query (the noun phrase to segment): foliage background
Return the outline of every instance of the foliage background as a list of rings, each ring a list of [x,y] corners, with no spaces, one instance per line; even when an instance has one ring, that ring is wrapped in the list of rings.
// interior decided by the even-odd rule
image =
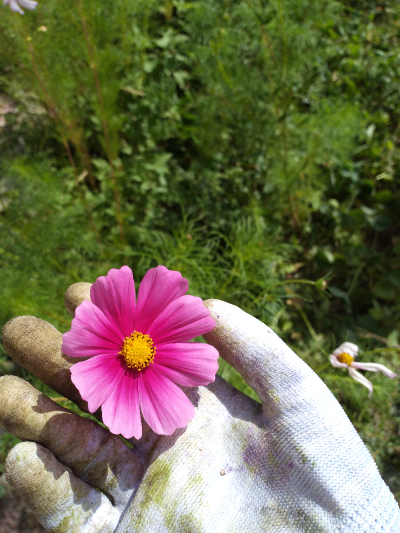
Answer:
[[[0,324],[25,313],[49,320],[64,333],[71,323],[62,305],[65,289],[74,281],[93,281],[112,267],[130,264],[139,282],[147,269],[161,263],[189,278],[191,294],[230,301],[270,325],[322,378],[337,397],[373,455],[386,481],[400,502],[399,383],[369,372],[375,391],[370,401],[366,390],[329,364],[328,354],[346,339],[360,345],[360,360],[386,364],[399,373],[400,284],[399,135],[400,102],[399,3],[394,0],[335,1],[331,0],[196,0],[189,3],[179,0],[116,0],[112,2],[43,0],[37,9],[22,17],[3,8],[0,20]],[[52,397],[57,395],[11,361],[3,350],[0,356],[0,375],[11,373],[24,377]],[[244,392],[256,397],[235,372],[221,360],[220,373]],[[15,438],[5,433],[0,436],[0,470]]]

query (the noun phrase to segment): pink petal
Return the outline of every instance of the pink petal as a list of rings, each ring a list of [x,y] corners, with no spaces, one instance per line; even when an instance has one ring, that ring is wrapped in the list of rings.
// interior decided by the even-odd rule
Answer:
[[[123,338],[130,336],[134,329],[135,297],[135,288],[133,276],[131,269],[127,266],[123,266],[120,270],[115,269],[111,269],[106,276],[100,276],[92,286],[90,292],[91,300],[104,314],[108,319],[120,332]]]
[[[188,343],[177,343],[158,345],[156,351],[154,366],[165,376],[175,383],[185,386],[204,386],[215,380],[215,375],[218,369],[218,351],[213,347],[207,344],[190,342]]]
[[[160,373],[154,366],[156,365],[151,365],[142,372],[142,379],[139,380],[139,392],[140,404],[144,419],[157,434],[171,435],[176,429],[186,427],[188,423],[195,415],[195,410],[192,404],[181,389]]]
[[[71,380],[77,388],[82,398],[88,402],[89,411],[93,413],[104,403],[124,376],[124,369],[121,361],[116,352],[114,355],[106,354],[97,356],[85,361],[77,363],[71,367]]]
[[[397,374],[393,372],[385,366],[381,364],[373,363],[366,363],[352,362],[351,365],[353,367],[359,369],[376,372],[381,372],[387,377],[388,377],[392,379],[397,376]]]
[[[371,398],[373,390],[373,386],[371,382],[364,377],[363,375],[358,372],[353,368],[349,366],[348,369],[350,376],[355,380],[366,387],[369,390],[368,397]]]
[[[18,0],[18,2],[22,7],[26,9],[31,10],[35,9],[38,4],[38,2],[30,0]]]
[[[107,318],[98,307],[88,300],[84,300],[78,307],[75,313],[75,317],[72,321],[71,330],[63,335],[63,342],[61,348],[62,352],[67,355],[73,357],[91,357],[100,354],[119,352],[123,344],[123,337],[120,332]]]
[[[23,15],[24,13],[18,4],[16,0],[9,0],[9,6],[12,12],[18,12]]]
[[[126,369],[123,376],[118,384],[113,391],[102,405],[102,416],[104,424],[108,426],[111,432],[115,434],[120,434],[127,439],[134,437],[138,440],[142,435],[142,429],[139,405],[138,383],[140,376],[139,372]]]
[[[212,330],[215,326],[215,321],[211,318],[209,310],[205,307],[201,298],[188,295],[181,297],[169,304],[148,329],[148,333],[152,338],[155,344],[174,342],[182,342],[187,341]]]
[[[140,285],[138,296],[136,312],[136,330],[145,334],[153,322],[165,308],[168,304],[187,293],[188,287],[188,282],[178,271],[171,271],[162,265],[149,270],[145,275]]]

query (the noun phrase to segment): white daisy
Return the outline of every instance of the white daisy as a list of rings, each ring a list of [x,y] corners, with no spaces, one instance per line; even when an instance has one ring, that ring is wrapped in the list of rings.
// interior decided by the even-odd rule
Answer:
[[[355,362],[355,358],[358,354],[358,346],[350,342],[346,342],[342,344],[329,356],[332,366],[336,368],[347,368],[351,377],[358,382],[368,388],[369,392],[368,396],[371,398],[373,387],[372,383],[356,370],[356,368],[375,372],[381,372],[386,376],[392,379],[398,375],[396,374],[383,365],[374,363],[363,363]]]

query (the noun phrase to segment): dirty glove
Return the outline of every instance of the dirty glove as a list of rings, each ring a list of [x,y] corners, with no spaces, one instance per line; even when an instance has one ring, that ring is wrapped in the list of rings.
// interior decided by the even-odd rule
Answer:
[[[10,376],[0,378],[0,427],[25,441],[15,446],[7,458],[6,473],[8,481],[24,498],[47,530],[59,533],[126,533],[131,532],[150,533],[185,532],[208,533],[285,533],[298,532],[357,533],[400,533],[400,513],[394,498],[380,476],[373,459],[333,395],[311,369],[288,348],[268,327],[233,305],[217,300],[205,301],[216,323],[216,329],[204,336],[260,396],[262,405],[242,394],[219,377],[207,387],[183,389],[195,406],[196,416],[185,429],[180,429],[170,436],[157,436],[143,421],[144,433],[139,441],[132,439],[133,449],[100,425],[64,409],[21,379]],[[3,342],[11,357],[59,393],[73,401],[85,412],[87,406],[70,380],[70,367],[78,360],[61,354],[62,335],[48,323],[33,317],[18,317],[4,327]],[[66,305],[71,314],[84,299],[89,299],[89,284],[74,284],[67,292]]]

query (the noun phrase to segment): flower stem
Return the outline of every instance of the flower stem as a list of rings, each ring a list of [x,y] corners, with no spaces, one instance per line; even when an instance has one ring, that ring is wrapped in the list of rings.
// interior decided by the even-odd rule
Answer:
[[[34,75],[45,97],[50,114],[56,123],[56,127],[67,155],[68,160],[72,169],[76,185],[90,222],[96,239],[99,244],[101,244],[101,242],[93,217],[87,204],[83,190],[79,181],[76,165],[66,136],[54,104],[53,103],[41,77],[36,63],[33,45],[28,42],[28,47],[31,59]]]
[[[85,17],[82,15],[81,4],[78,0],[75,0],[83,30],[84,35],[89,57],[90,65],[94,78],[99,105],[103,129],[107,155],[111,170],[111,174],[113,185],[113,189],[117,213],[117,222],[119,227],[121,242],[124,243],[125,241],[122,218],[120,197],[112,154],[111,147],[108,124],[105,112],[102,92],[96,63],[92,45],[90,39]]]

